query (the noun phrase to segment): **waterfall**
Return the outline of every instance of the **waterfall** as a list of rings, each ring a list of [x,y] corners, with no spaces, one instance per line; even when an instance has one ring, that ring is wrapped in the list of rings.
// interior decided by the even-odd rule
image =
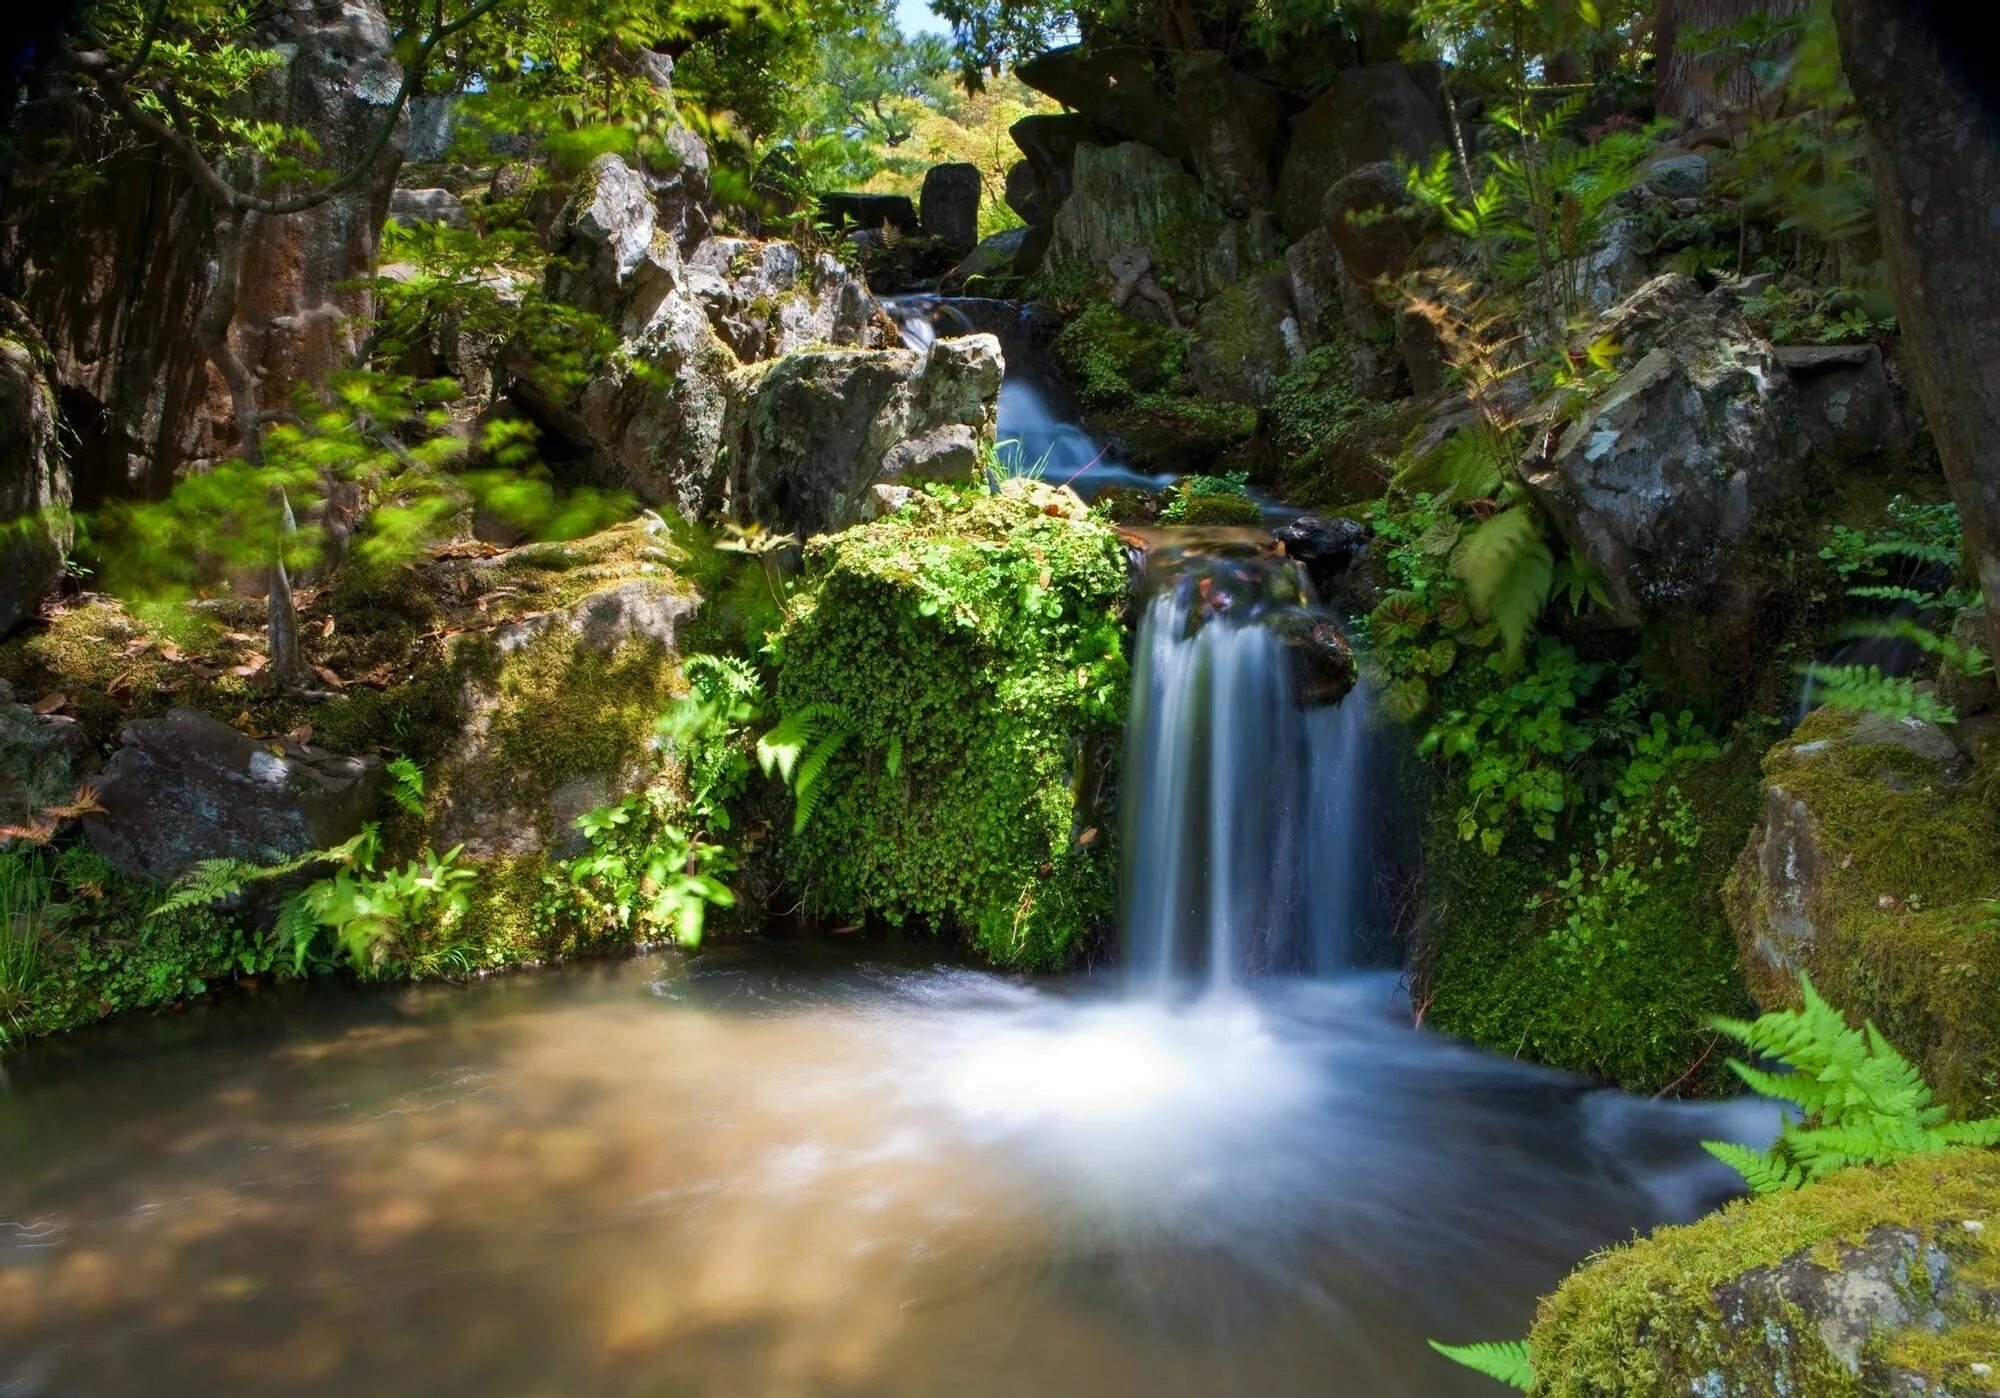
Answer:
[[[1302,586],[1280,560],[1208,560],[1168,580],[1149,603],[1138,637],[1126,747],[1124,900],[1129,966],[1138,983],[1159,989],[1195,975],[1213,988],[1261,972],[1328,972],[1348,965],[1368,890],[1367,694],[1359,688],[1333,706],[1313,704],[1288,620],[1307,612]]]

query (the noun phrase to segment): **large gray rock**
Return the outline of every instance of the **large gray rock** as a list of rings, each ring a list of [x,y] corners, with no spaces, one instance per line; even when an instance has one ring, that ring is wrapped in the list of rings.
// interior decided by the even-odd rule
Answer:
[[[1269,401],[1279,379],[1304,356],[1305,346],[1285,273],[1262,274],[1218,293],[1204,304],[1195,322],[1189,349],[1189,366],[1196,385],[1205,396],[1225,401],[1259,404]]]
[[[1339,178],[1364,165],[1400,156],[1419,162],[1444,143],[1444,130],[1431,101],[1405,64],[1385,61],[1343,71],[1311,106],[1293,120],[1291,139],[1276,188],[1276,212],[1287,233],[1301,238],[1321,222],[1324,195]]]
[[[1100,48],[1087,51],[1078,45],[1047,52],[1015,66],[1015,75],[1032,88],[1045,93],[1097,125],[1117,135],[1146,144],[1178,161],[1189,157],[1189,144],[1173,99],[1160,82],[1149,52],[1136,48]]]
[[[1548,456],[1523,468],[1526,485],[1581,555],[1601,573],[1617,621],[1631,627],[1662,614],[1705,615],[1730,628],[1748,621],[1761,603],[1755,552],[1758,533],[1803,487],[1804,446],[1791,384],[1772,351],[1720,297],[1705,297],[1689,278],[1671,275],[1652,281],[1589,332],[1626,346],[1630,367],[1568,427]]]
[[[1130,142],[1113,147],[1083,145],[1075,152],[1072,192],[1057,212],[1043,270],[1045,275],[1065,270],[1102,273],[1114,257],[1137,251],[1147,253],[1158,281],[1177,297],[1200,301],[1238,280],[1264,258],[1247,221],[1228,218],[1218,203],[1179,164],[1148,145]]]
[[[740,373],[727,429],[733,512],[807,538],[866,518],[872,484],[973,477],[982,442],[991,441],[1003,364],[997,339],[989,334],[938,340],[924,358],[904,350],[840,351],[793,355]]]
[[[1241,212],[1269,205],[1277,154],[1284,135],[1284,109],[1277,94],[1232,66],[1227,56],[1212,50],[1179,55],[1174,64],[1177,118],[1190,146],[1193,164],[1207,188],[1227,206]]]
[[[0,635],[31,614],[61,576],[73,537],[70,472],[59,442],[55,398],[47,373],[49,355],[14,303],[0,300]]]
[[[965,161],[936,165],[927,172],[920,192],[919,215],[922,231],[954,248],[970,250],[978,241],[979,209],[982,192],[982,180],[978,166]]]
[[[549,241],[553,257],[546,277],[549,294],[607,316],[628,336],[646,325],[663,301],[683,284],[682,258],[676,242],[660,229],[653,191],[645,177],[616,154],[608,153],[593,161],[558,217]]]
[[[470,219],[463,203],[456,194],[445,188],[397,188],[392,195],[389,212],[391,219],[407,227],[440,224],[457,229],[470,228]]]
[[[175,708],[163,718],[137,721],[127,727],[96,788],[102,811],[83,819],[87,841],[124,875],[158,884],[168,884],[203,860],[224,857],[264,864],[339,844],[357,834],[370,813],[383,775],[379,758],[341,756],[283,739],[256,739],[193,709]]]
[[[1424,237],[1426,220],[1415,205],[1393,163],[1374,162],[1349,171],[1330,186],[1321,204],[1326,228],[1350,276],[1364,284],[1403,273]]]

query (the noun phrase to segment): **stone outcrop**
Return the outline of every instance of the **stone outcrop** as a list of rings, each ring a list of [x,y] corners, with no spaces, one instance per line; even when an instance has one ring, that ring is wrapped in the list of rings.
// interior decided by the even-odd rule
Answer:
[[[1016,65],[1015,73],[1025,84],[1054,98],[1095,125],[1118,136],[1143,143],[1177,161],[1190,157],[1187,131],[1183,128],[1172,94],[1162,85],[1147,52],[1137,48],[1086,49],[1073,46],[1048,52]]]
[[[1830,461],[1852,461],[1906,449],[1907,431],[1878,345],[1864,343],[1845,345],[1780,346],[1775,357],[1791,376],[1799,393],[1802,424],[1818,455]]]
[[[2000,944],[1991,933],[1987,901],[2000,881],[2000,818],[1978,792],[1971,765],[1945,730],[1932,723],[1820,710],[1767,754],[1764,763],[1764,812],[1728,883],[1725,901],[1750,989],[1765,1008],[1796,1004],[1798,973],[1807,972],[1827,999],[1858,1018],[1870,1018],[1923,1072],[1941,1098],[1969,1112],[1993,1111],[2000,1077],[2000,1013],[1986,989],[2000,972]]]
[[[1541,1306],[1530,1340],[1540,1394],[1561,1396],[1665,1394],[1872,1394],[1976,1397],[1990,1391],[1988,1334],[1995,1305],[1993,1200],[2000,1197],[2000,1152],[1969,1151],[1836,1174],[1802,1191],[1784,1191],[1740,1201],[1692,1225],[1668,1228],[1602,1255],[1577,1270]]]
[[[1338,179],[1361,166],[1401,156],[1419,162],[1445,143],[1444,129],[1432,102],[1406,65],[1386,61],[1340,71],[1319,99],[1293,120],[1290,141],[1276,187],[1276,212],[1287,233],[1302,237],[1320,224],[1325,193]]]
[[[992,436],[1003,364],[997,339],[989,334],[937,341],[924,358],[902,349],[798,354],[745,370],[737,377],[736,398],[726,431],[730,464],[730,506],[738,513],[805,538],[864,519],[873,483],[940,479],[969,480],[978,468],[980,445]]]
[[[286,739],[256,739],[194,709],[176,708],[163,717],[129,724],[95,788],[102,811],[85,817],[82,828],[89,843],[124,875],[158,884],[168,884],[203,860],[224,857],[263,864],[338,844],[357,834],[370,814],[383,775],[380,758],[341,756]]]
[[[70,475],[58,437],[55,395],[48,374],[50,355],[14,303],[0,300],[0,634],[6,633],[32,612],[61,576],[73,537]]]
[[[1024,158],[1008,171],[1005,196],[1010,207],[1029,225],[1048,224],[1071,191],[1073,162],[1077,148],[1091,138],[1091,128],[1088,120],[1074,113],[1029,115],[1013,123],[1008,132]]]
[[[1176,296],[1202,300],[1238,280],[1276,248],[1259,249],[1247,222],[1229,218],[1205,189],[1176,162],[1149,145],[1130,142],[1112,147],[1084,145],[1075,152],[1072,191],[1055,215],[1051,242],[1044,263],[1044,275],[1066,271],[1100,274],[1113,257],[1135,250],[1147,252],[1158,279]]]
[[[1415,207],[1401,176],[1391,162],[1373,162],[1349,171],[1331,185],[1321,204],[1326,229],[1350,277],[1361,283],[1399,276],[1411,261],[1426,232],[1426,221]]]
[[[1177,123],[1186,134],[1194,167],[1206,187],[1231,209],[1242,212],[1269,205],[1277,154],[1284,134],[1284,110],[1279,95],[1232,66],[1226,54],[1202,51],[1180,56],[1174,64]]]
[[[1576,550],[1602,574],[1615,617],[1629,627],[1666,612],[1707,614],[1733,626],[1748,621],[1761,601],[1750,554],[1775,511],[1802,489],[1805,453],[1792,384],[1772,351],[1720,296],[1706,296],[1686,277],[1671,274],[1648,283],[1587,334],[1607,335],[1626,349],[1629,368],[1564,431],[1547,457],[1524,464],[1522,477]]]

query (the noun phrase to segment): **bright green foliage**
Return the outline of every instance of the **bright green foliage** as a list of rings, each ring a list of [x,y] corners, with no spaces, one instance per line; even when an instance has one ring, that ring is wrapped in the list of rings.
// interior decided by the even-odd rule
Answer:
[[[789,716],[822,704],[851,731],[817,773],[811,817],[781,849],[783,864],[810,911],[840,919],[917,920],[971,936],[995,961],[1052,968],[1070,959],[1112,912],[1115,864],[1105,830],[1113,804],[1110,769],[1124,715],[1126,672],[1121,614],[1127,585],[1124,553],[1116,535],[1058,492],[1019,481],[986,498],[938,488],[909,511],[807,545],[807,576],[775,645],[778,709]],[[810,742],[783,745],[800,767],[813,751]]]
[[[854,722],[840,706],[826,703],[811,703],[788,714],[757,743],[757,758],[765,776],[777,776],[791,788],[795,802],[794,835],[805,830],[826,789],[820,782],[829,764],[855,733]],[[892,737],[892,746],[900,761],[900,747]]]
[[[684,815],[670,791],[648,790],[582,816],[577,824],[590,843],[590,851],[567,862],[561,873],[551,873],[547,880],[555,896],[553,911],[580,911],[599,933],[615,930],[640,941],[669,936],[683,947],[701,944],[709,906],[732,907],[736,897],[722,880],[735,866],[727,848],[698,839],[682,822]]]
[[[1726,1143],[1706,1143],[1709,1151],[1741,1172],[1754,1193],[1795,1189],[1834,1171],[1862,1164],[1879,1164],[1910,1155],[1939,1154],[1956,1148],[2000,1144],[2000,1117],[1952,1123],[1915,1067],[1899,1054],[1869,1021],[1858,1031],[1820,997],[1808,977],[1801,975],[1802,1008],[1772,1011],[1753,1021],[1720,1019],[1716,1027],[1760,1056],[1780,1062],[1791,1071],[1777,1074],[1733,1059],[1730,1066],[1755,1092],[1796,1105],[1803,1119],[1788,1120],[1773,1148],[1761,1152]]]
[[[227,857],[203,859],[173,883],[167,895],[146,915],[151,918],[212,905],[236,897],[256,885],[270,883],[325,863],[371,865],[379,847],[378,828],[371,824],[350,840],[326,850],[309,850],[290,859],[267,864],[259,864]]]
[[[7,1040],[9,1023],[17,1022],[26,1014],[41,973],[41,959],[52,886],[39,853],[26,853],[12,848],[0,850],[0,1044]]]
[[[1087,408],[1113,408],[1172,384],[1184,367],[1186,336],[1154,322],[1127,314],[1103,301],[1093,301],[1063,327],[1050,347],[1054,359],[1075,386],[1080,402]]]
[[[302,968],[313,953],[312,930],[325,927],[338,950],[363,977],[393,972],[415,978],[480,970],[461,925],[470,907],[470,886],[480,877],[476,871],[459,863],[460,847],[441,854],[427,850],[401,866],[376,872],[372,858],[359,860],[305,889],[280,922],[281,931],[290,938],[295,967]]]
[[[423,769],[406,755],[399,755],[385,764],[389,780],[388,794],[399,807],[414,815],[421,815],[424,808],[425,783]]]
[[[1514,504],[1492,515],[1463,535],[1451,559],[1452,570],[1464,585],[1476,619],[1496,625],[1507,654],[1518,654],[1530,630],[1547,603],[1553,579],[1554,558],[1544,536],[1541,518],[1534,506],[1524,503]]]
[[[1535,1373],[1526,1341],[1486,1342],[1457,1346],[1431,1341],[1431,1347],[1445,1357],[1519,1391],[1531,1392],[1535,1383]]]

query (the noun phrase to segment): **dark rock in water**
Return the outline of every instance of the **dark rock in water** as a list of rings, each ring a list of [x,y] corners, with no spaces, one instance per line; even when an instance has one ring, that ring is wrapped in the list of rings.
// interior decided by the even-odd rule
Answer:
[[[1023,273],[1020,263],[1021,254],[1031,230],[1023,226],[1005,230],[981,241],[969,254],[946,273],[940,283],[940,289],[949,295],[963,291],[974,281],[1014,277]]]
[[[1836,460],[1851,460],[1903,447],[1908,435],[1888,379],[1880,349],[1872,343],[1850,345],[1779,346],[1774,353],[1799,391],[1802,424],[1817,451]]]
[[[1357,672],[1352,649],[1334,615],[1319,608],[1295,607],[1272,612],[1263,623],[1282,640],[1290,657],[1293,682],[1300,703],[1307,707],[1325,707],[1339,702],[1354,688]]]
[[[55,395],[48,374],[49,353],[14,304],[0,299],[0,520],[6,527],[0,535],[0,635],[31,614],[61,576],[74,532],[70,516],[71,478],[59,440]]]
[[[1346,569],[1366,550],[1372,533],[1367,526],[1350,518],[1303,515],[1275,528],[1272,533],[1288,556],[1300,562],[1317,583],[1321,573],[1334,574]]]
[[[848,228],[873,229],[892,228],[901,233],[914,234],[920,231],[921,225],[916,206],[905,195],[858,193],[827,193],[819,197],[820,214],[838,231]]]
[[[1283,105],[1275,92],[1242,73],[1220,52],[1202,51],[1179,56],[1175,61],[1176,115],[1190,146],[1194,166],[1208,188],[1232,208],[1243,212],[1268,205],[1272,189],[1272,173],[1283,137]]]
[[[1014,73],[1030,87],[1056,98],[1065,106],[1120,136],[1141,142],[1179,162],[1190,157],[1189,143],[1173,100],[1157,80],[1149,53],[1137,48],[1100,49],[1086,52],[1078,45],[1048,52],[1018,65]]]
[[[978,166],[958,161],[932,167],[925,176],[920,195],[920,222],[923,232],[956,249],[967,250],[978,244],[978,223],[982,184]]]
[[[163,718],[133,722],[125,731],[96,791],[103,812],[84,818],[87,841],[121,873],[157,884],[168,884],[204,859],[223,857],[266,863],[341,843],[358,833],[371,809],[383,776],[379,758],[344,757],[286,740],[258,740],[198,711],[178,707]]]
[[[1406,64],[1385,61],[1338,73],[1326,92],[1292,122],[1292,139],[1278,180],[1276,212],[1287,233],[1300,238],[1321,223],[1323,197],[1338,179],[1361,166],[1401,156],[1419,162],[1445,143],[1444,129],[1428,97]]]

